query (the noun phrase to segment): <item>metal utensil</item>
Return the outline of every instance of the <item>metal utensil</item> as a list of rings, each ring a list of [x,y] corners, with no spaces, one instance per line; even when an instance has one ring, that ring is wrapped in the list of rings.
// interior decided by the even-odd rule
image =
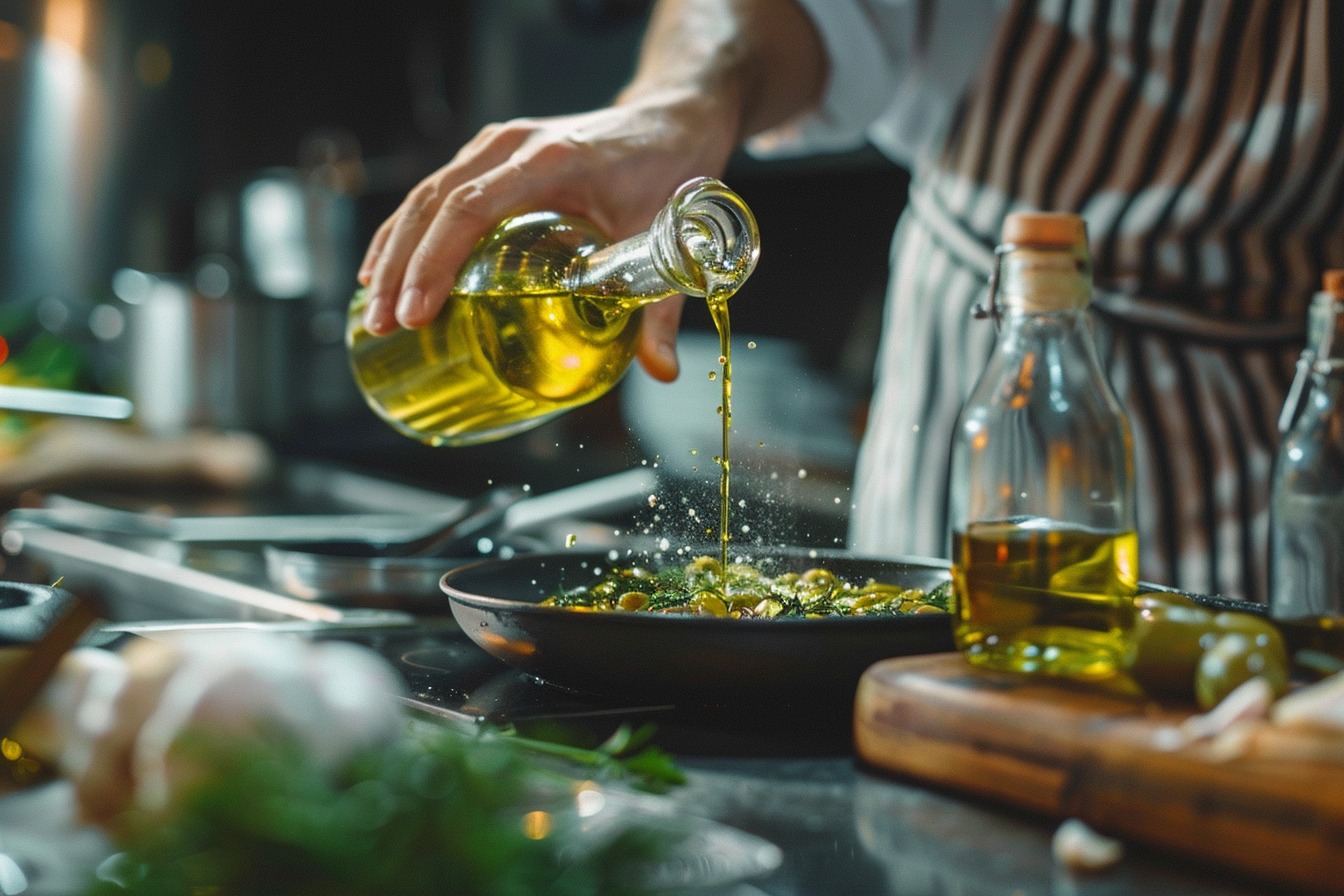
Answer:
[[[77,416],[119,420],[130,418],[134,408],[133,403],[126,398],[58,389],[0,385],[0,409],[69,416]]]
[[[374,538],[345,539],[307,543],[302,547],[306,553],[344,557],[420,558],[473,556],[477,554],[476,543],[501,528],[509,507],[527,497],[528,491],[520,486],[500,486],[491,489],[469,502],[456,514],[425,532],[405,540],[382,540]]]
[[[8,526],[37,526],[76,534],[159,539],[183,543],[222,543],[319,542],[351,538],[357,534],[389,540],[416,537],[425,531],[426,517],[424,513],[365,513],[176,517],[153,512],[130,511],[64,498],[55,498],[44,507],[12,509],[4,518]],[[461,511],[454,511],[446,519],[455,521]],[[441,525],[437,515],[433,527]]]
[[[546,538],[539,534],[545,527],[563,522],[569,528],[587,515],[630,509],[643,505],[656,487],[656,474],[648,468],[637,468],[521,500],[511,500],[514,491],[506,488],[501,494],[485,493],[474,524],[465,523],[452,540],[460,550],[447,550],[442,542],[436,547],[434,556],[374,555],[369,542],[343,541],[354,554],[346,557],[332,551],[332,545],[293,542],[266,545],[263,549],[269,582],[277,590],[294,597],[349,606],[390,607],[443,614],[447,606],[438,582],[445,571],[488,557],[533,553],[549,547]]]

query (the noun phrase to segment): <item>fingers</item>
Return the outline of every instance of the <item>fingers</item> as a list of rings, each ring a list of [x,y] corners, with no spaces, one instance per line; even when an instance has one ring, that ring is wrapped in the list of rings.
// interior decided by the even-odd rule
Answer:
[[[679,363],[676,351],[676,339],[683,306],[685,300],[683,296],[674,296],[645,308],[637,353],[640,363],[653,378],[663,382],[672,382],[679,374]]]
[[[452,288],[456,273],[480,238],[519,201],[519,191],[500,178],[500,171],[510,171],[509,159],[533,129],[528,121],[486,127],[458,153],[454,160],[419,183],[376,232],[362,262],[358,278],[367,285],[367,301],[363,323],[373,334],[384,334],[399,326],[423,326],[435,317]]]

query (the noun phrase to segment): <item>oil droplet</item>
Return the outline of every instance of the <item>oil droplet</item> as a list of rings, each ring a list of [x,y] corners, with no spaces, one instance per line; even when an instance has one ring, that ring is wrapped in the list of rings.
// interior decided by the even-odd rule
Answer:
[[[808,473],[807,473],[806,469],[799,469],[798,474],[797,473],[799,479],[803,479],[807,478]]]
[[[754,340],[746,342],[746,347],[750,350],[757,348],[757,344]]]

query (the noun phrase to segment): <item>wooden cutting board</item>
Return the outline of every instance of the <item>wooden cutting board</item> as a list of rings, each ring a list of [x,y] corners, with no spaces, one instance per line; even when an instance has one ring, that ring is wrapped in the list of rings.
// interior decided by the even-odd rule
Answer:
[[[1271,881],[1324,892],[1344,893],[1344,735],[1328,735],[1261,724],[1251,752],[1225,756],[1226,742],[1204,741],[1163,749],[1162,732],[1189,717],[1196,710],[1158,706],[1066,683],[1022,675],[1001,674],[974,668],[956,653],[899,658],[874,664],[861,678],[855,702],[855,747],[860,760],[880,769],[1057,818],[1080,818],[1098,830],[1120,838],[1140,841]],[[1269,758],[1266,752],[1288,751],[1293,760]]]

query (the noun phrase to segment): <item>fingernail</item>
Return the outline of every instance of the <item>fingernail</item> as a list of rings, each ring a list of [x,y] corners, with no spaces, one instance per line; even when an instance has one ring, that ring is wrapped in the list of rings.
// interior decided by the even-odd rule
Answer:
[[[363,316],[363,327],[372,334],[379,336],[383,327],[381,322],[387,302],[384,296],[380,293],[369,295]]]
[[[424,292],[420,288],[412,286],[403,290],[398,301],[397,310],[397,317],[404,325],[416,323],[423,314],[426,300]]]

